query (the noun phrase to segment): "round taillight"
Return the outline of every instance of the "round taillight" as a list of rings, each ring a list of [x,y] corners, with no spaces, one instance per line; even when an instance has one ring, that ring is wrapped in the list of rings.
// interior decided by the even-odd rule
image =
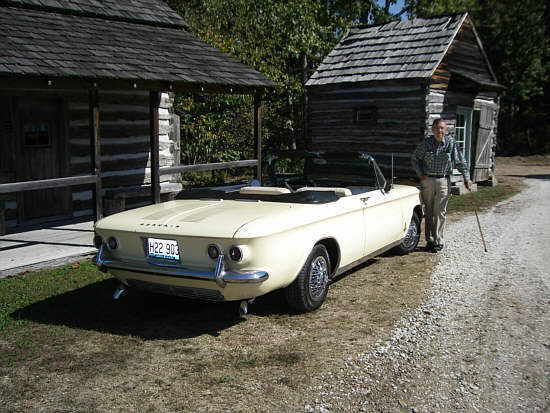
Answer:
[[[211,259],[217,259],[220,255],[220,250],[217,246],[212,244],[213,245],[209,245],[207,249],[208,255]]]
[[[242,260],[243,256],[243,255],[242,251],[240,247],[234,246],[235,247],[231,247],[229,251],[229,255],[232,261],[238,262]]]
[[[97,233],[94,237],[93,241],[95,248],[99,249],[103,243],[103,237],[101,235],[97,235]]]
[[[117,239],[114,237],[110,237],[108,240],[107,244],[110,250],[114,250],[118,248],[119,244]]]

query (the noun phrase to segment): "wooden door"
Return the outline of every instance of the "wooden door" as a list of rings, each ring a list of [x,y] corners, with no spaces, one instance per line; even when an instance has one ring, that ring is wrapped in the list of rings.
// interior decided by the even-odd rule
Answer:
[[[472,124],[473,108],[458,106],[456,112],[455,134],[455,138],[458,148],[467,164],[471,166],[471,155],[472,133]],[[453,174],[460,174],[459,170],[453,169]]]
[[[66,161],[64,128],[61,121],[62,102],[58,99],[34,98],[21,97],[17,99],[19,132],[18,141],[18,162],[17,173],[18,181],[32,181],[62,177]],[[65,217],[68,213],[67,201],[69,188],[53,188],[40,190],[26,191],[19,194],[18,199],[19,221],[25,221],[48,218],[52,219]]]
[[[492,159],[492,145],[494,133],[493,129],[493,125],[495,121],[496,113],[496,109],[488,105],[481,105],[479,113],[479,124],[477,134],[476,150],[475,150],[473,178],[474,182],[484,181],[489,179]]]

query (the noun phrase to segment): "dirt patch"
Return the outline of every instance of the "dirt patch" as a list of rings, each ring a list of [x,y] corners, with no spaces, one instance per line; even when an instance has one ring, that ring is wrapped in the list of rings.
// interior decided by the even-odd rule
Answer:
[[[527,178],[542,179],[550,179],[550,154],[525,157],[520,156],[508,157],[497,157],[495,164],[495,171],[499,181],[503,181],[512,184],[522,185],[522,181]]]

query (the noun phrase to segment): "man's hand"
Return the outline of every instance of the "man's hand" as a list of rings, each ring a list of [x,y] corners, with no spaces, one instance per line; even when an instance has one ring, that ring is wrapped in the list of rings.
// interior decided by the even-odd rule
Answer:
[[[470,179],[464,179],[464,183],[467,189],[470,190],[471,187],[473,183]]]

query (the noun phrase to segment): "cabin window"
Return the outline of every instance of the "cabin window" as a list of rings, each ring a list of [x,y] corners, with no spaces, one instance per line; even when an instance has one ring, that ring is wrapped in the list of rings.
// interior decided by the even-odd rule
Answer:
[[[377,117],[378,119],[377,111],[377,107],[359,107],[354,109],[354,120],[353,118],[355,124],[370,124],[377,123]]]
[[[25,123],[23,127],[24,138],[24,142],[25,146],[49,146],[51,141],[50,138],[50,129],[48,123],[41,122],[39,123]]]

